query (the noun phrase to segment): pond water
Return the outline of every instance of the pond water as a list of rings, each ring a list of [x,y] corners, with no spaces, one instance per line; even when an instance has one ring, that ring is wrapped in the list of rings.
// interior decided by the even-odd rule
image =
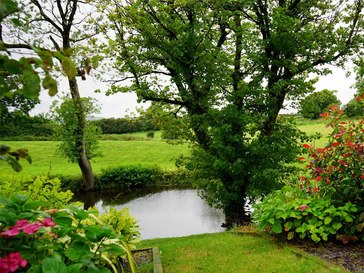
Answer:
[[[128,207],[132,216],[136,218],[140,227],[141,237],[143,239],[174,237],[185,236],[195,234],[219,232],[226,230],[220,226],[224,221],[224,215],[222,210],[211,208],[206,201],[199,197],[196,190],[190,189],[166,189],[162,190],[156,190],[147,194],[140,192],[135,192],[132,194],[121,194],[113,193],[114,197],[110,197],[110,193],[106,196],[99,196],[95,198],[95,204],[101,212],[111,206],[119,209]]]

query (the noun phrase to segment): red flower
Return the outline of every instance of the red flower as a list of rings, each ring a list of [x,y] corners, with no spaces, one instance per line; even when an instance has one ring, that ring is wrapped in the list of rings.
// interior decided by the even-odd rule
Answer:
[[[319,187],[315,187],[313,191],[314,193],[319,191],[321,189]]]
[[[302,161],[306,160],[305,159],[304,157],[298,157],[297,160]]]
[[[309,149],[311,146],[307,144],[303,144],[303,146],[302,144],[303,148]]]
[[[322,177],[320,176],[318,176],[314,179],[317,181],[321,181],[322,179]]]
[[[300,211],[304,211],[304,210],[308,209],[308,205],[304,204],[306,205],[301,205],[299,208]]]

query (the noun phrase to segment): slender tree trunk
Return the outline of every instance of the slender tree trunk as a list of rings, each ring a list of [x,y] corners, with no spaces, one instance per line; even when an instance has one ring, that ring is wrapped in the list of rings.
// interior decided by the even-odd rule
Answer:
[[[74,77],[69,79],[69,85],[71,94],[75,108],[77,117],[78,124],[78,128],[76,130],[76,140],[75,147],[78,147],[79,155],[78,160],[78,164],[82,173],[84,184],[85,190],[88,191],[94,189],[95,183],[94,177],[89,159],[88,159],[86,150],[85,135],[86,121],[85,117],[81,98],[79,92],[77,81],[78,80]]]

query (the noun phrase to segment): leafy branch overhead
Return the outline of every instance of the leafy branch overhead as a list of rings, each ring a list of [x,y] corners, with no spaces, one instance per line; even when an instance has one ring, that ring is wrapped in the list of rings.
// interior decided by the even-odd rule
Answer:
[[[5,162],[9,164],[13,169],[14,171],[19,172],[23,169],[22,168],[19,162],[20,159],[24,159],[28,161],[30,163],[32,163],[32,160],[29,154],[27,149],[18,149],[12,152],[10,147],[5,145],[0,145],[0,160]]]

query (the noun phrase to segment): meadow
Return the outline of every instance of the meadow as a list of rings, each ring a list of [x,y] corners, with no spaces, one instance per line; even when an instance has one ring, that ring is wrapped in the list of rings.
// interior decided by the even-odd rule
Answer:
[[[175,168],[175,160],[182,155],[189,155],[189,149],[188,144],[170,144],[161,139],[161,133],[156,131],[154,139],[146,139],[146,132],[141,132],[128,135],[105,135],[100,142],[100,150],[101,156],[92,159],[91,161],[93,170],[95,174],[100,173],[102,169],[119,166],[130,165],[140,165],[154,167],[158,167],[162,169],[171,169]],[[27,148],[32,158],[32,164],[29,164],[25,161],[22,162],[23,169],[20,173],[16,173],[6,166],[4,162],[0,162],[0,178],[25,179],[35,175],[45,175],[49,174],[56,175],[81,175],[77,163],[72,163],[60,155],[57,148],[59,144],[53,141],[1,141],[2,144],[9,146],[14,150],[20,148]],[[309,133],[319,132],[324,136],[328,134],[330,128],[326,128],[324,121],[317,121],[315,122],[307,122],[297,126],[302,130]],[[326,142],[326,137],[322,138],[313,142],[314,147],[322,147]]]

